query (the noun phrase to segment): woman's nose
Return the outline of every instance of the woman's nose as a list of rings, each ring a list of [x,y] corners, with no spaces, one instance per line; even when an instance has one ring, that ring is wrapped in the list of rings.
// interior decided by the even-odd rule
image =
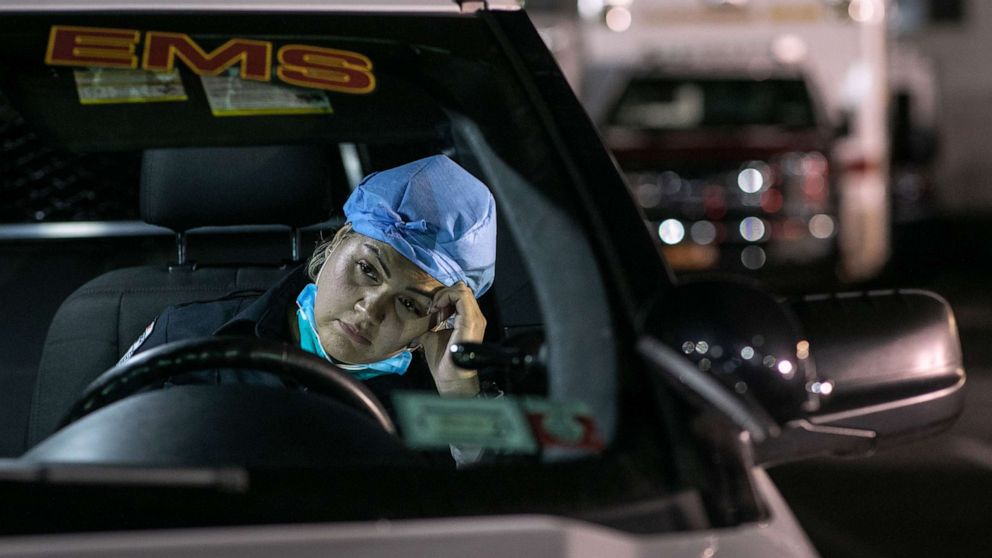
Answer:
[[[375,290],[369,290],[363,294],[356,303],[356,310],[365,315],[371,322],[378,323],[384,320],[387,307],[387,297],[385,294]]]

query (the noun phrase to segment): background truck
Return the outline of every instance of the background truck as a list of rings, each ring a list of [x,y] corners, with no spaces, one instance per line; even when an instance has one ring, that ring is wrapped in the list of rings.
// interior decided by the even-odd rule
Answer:
[[[580,72],[573,75],[587,109],[603,130],[607,141],[662,239],[676,269],[724,268],[772,270],[781,263],[833,265],[841,278],[852,281],[870,278],[884,266],[889,252],[889,148],[885,0],[766,0],[583,0],[579,5]],[[678,189],[670,179],[680,177]]]

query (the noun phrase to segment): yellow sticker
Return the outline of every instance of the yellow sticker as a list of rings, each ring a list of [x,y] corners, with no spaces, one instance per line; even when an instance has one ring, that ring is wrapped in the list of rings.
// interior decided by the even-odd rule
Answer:
[[[170,72],[153,72],[135,69],[87,68],[74,70],[75,81],[80,103],[84,105],[184,101],[188,99],[177,69]]]
[[[227,75],[215,76],[200,76],[213,115],[217,117],[275,115],[326,114],[334,113],[329,100],[323,91],[308,89],[265,82],[243,80],[235,70],[228,70]]]

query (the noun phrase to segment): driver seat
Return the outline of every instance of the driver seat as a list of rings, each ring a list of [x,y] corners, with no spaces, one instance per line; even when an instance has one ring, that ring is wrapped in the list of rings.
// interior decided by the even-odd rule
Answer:
[[[45,340],[29,416],[26,445],[29,449],[56,430],[59,420],[91,381],[115,364],[161,311],[169,305],[217,298],[236,291],[264,291],[295,267],[284,261],[268,265],[238,265],[204,266],[185,263],[185,235],[191,229],[208,226],[281,225],[292,227],[293,261],[300,261],[298,227],[326,221],[331,209],[331,192],[336,174],[328,151],[317,146],[273,146],[259,147],[158,149],[145,151],[142,162],[140,192],[140,210],[143,221],[174,230],[177,240],[179,265],[142,266],[114,270],[89,281],[68,297],[56,312]]]

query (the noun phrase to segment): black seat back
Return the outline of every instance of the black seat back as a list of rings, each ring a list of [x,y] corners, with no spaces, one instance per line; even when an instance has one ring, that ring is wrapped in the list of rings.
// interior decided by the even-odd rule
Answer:
[[[282,260],[267,266],[156,265],[115,270],[89,281],[65,300],[53,319],[44,346],[29,417],[27,444],[29,448],[53,432],[63,414],[94,378],[116,363],[160,311],[171,304],[214,299],[236,291],[263,291],[292,269]],[[324,221],[329,215],[332,167],[326,150],[312,146],[164,149],[145,152],[141,181],[141,213],[145,221],[181,232],[205,226],[276,224],[296,227]],[[290,244],[287,230],[287,255]]]

